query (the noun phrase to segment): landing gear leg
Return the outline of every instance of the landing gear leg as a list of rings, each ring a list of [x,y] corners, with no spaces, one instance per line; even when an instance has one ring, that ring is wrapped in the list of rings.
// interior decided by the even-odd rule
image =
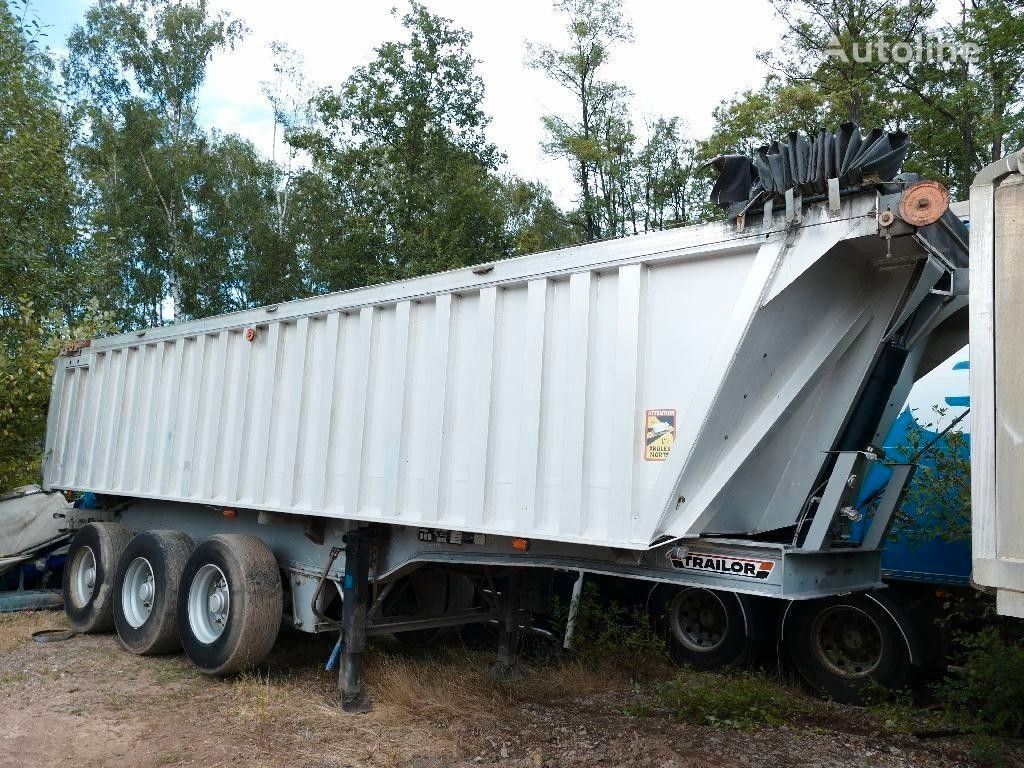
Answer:
[[[519,639],[520,622],[519,599],[520,586],[518,573],[514,572],[507,577],[504,591],[500,599],[501,621],[499,628],[499,637],[497,659],[491,670],[494,677],[505,680],[513,680],[522,678],[522,671],[518,663],[517,654]]]
[[[362,672],[366,641],[367,612],[370,598],[369,579],[369,570],[372,542],[366,530],[349,532],[345,537],[345,566],[341,625],[342,641],[338,686],[343,711],[350,713],[364,713],[370,711],[370,704],[362,686]]]

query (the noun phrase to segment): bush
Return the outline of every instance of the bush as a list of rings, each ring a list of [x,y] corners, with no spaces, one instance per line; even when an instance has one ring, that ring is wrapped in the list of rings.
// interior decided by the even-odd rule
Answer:
[[[39,481],[47,414],[54,360],[64,345],[73,338],[91,338],[110,327],[109,317],[100,311],[95,301],[86,309],[87,318],[77,328],[70,329],[58,312],[46,317],[36,314],[27,300],[22,300],[19,316],[0,318],[0,493],[15,487]]]
[[[961,722],[968,723],[969,729],[981,734],[1000,735],[1018,738],[1024,735],[1024,645],[1005,639],[997,627],[989,627],[973,635],[961,635],[959,639],[966,649],[966,658],[961,675],[948,679],[938,686],[937,695],[949,711]]]
[[[596,584],[585,584],[579,599],[570,658],[591,669],[613,667],[625,671],[633,681],[647,678],[668,659],[665,644],[652,626],[648,615],[640,607],[624,607],[613,601],[608,603],[603,602]],[[556,599],[552,617],[557,636],[564,636],[568,618],[568,606]]]

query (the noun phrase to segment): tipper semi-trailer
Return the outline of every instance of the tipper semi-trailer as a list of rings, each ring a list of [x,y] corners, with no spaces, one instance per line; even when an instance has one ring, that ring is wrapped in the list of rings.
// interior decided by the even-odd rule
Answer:
[[[886,461],[881,445],[915,381],[966,344],[968,231],[938,184],[895,174],[908,145],[906,134],[864,133],[850,124],[808,140],[793,134],[753,158],[721,157],[714,197],[728,211],[727,220],[601,242],[76,344],[56,362],[43,474],[46,488],[96,493],[101,508],[68,514],[73,536],[65,576],[66,612],[77,631],[116,630],[126,649],[143,655],[182,648],[199,669],[218,675],[256,664],[270,651],[282,621],[306,632],[340,632],[339,690],[346,710],[366,709],[360,674],[368,635],[399,632],[420,639],[446,627],[489,621],[499,627],[498,672],[513,669],[518,636],[531,609],[543,609],[554,572],[576,574],[574,595],[588,574],[645,581],[665,595],[670,640],[683,658],[706,667],[736,660],[764,605],[775,606],[796,666],[812,685],[838,698],[853,698],[872,681],[899,685],[907,664],[927,656],[927,638],[906,630],[880,588],[880,551],[914,466]],[[866,512],[856,504],[869,470],[884,464],[889,475]]]

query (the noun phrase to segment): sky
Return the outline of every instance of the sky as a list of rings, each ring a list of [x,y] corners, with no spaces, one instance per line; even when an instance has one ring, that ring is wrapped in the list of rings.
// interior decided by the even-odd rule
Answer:
[[[759,85],[764,72],[754,53],[776,41],[780,27],[764,0],[718,0],[714,2],[625,0],[623,10],[634,26],[634,42],[618,47],[606,75],[634,91],[634,119],[640,127],[658,116],[681,116],[692,136],[705,136],[712,128],[712,108],[738,90]],[[371,59],[375,47],[385,40],[400,38],[402,29],[390,9],[403,3],[390,0],[319,2],[312,0],[211,0],[213,6],[244,20],[250,31],[235,51],[221,53],[212,61],[200,99],[200,121],[208,127],[244,135],[269,155],[272,141],[272,117],[259,84],[272,78],[269,43],[281,40],[304,56],[306,73],[313,87],[340,83],[354,67]],[[551,0],[490,1],[486,0],[426,0],[427,7],[473,33],[472,49],[486,88],[485,110],[492,118],[488,137],[508,156],[507,171],[546,183],[563,206],[573,201],[572,182],[568,166],[543,154],[541,116],[549,112],[569,112],[571,96],[524,66],[525,40],[560,43],[564,22],[553,12]],[[59,55],[70,30],[80,22],[89,3],[84,0],[34,0],[32,8],[47,31],[47,43]]]

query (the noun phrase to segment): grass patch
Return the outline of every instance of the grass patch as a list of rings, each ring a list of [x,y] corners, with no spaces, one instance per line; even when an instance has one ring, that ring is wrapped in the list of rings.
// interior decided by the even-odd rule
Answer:
[[[169,686],[176,683],[193,682],[199,680],[203,675],[185,658],[177,657],[169,658],[153,658],[150,662],[152,675],[154,683],[160,686]]]
[[[750,731],[800,720],[810,720],[824,714],[829,705],[760,675],[744,672],[722,674],[693,672],[662,684],[643,694],[625,708],[626,713],[636,716],[666,714],[681,722]]]
[[[487,670],[494,655],[454,649],[424,657],[411,657],[400,654],[379,651],[369,657],[366,678],[371,684],[371,699],[414,718],[426,719],[444,727],[464,717],[467,711],[473,712],[475,717],[492,719],[512,717],[519,698],[519,683],[494,680]]]
[[[0,614],[0,653],[7,653],[32,642],[31,636],[33,632],[45,629],[66,629],[68,626],[63,612],[46,610],[48,611],[24,611]]]
[[[29,679],[28,674],[21,672],[23,673],[17,673],[7,674],[0,676],[0,686],[14,685],[25,681]]]

